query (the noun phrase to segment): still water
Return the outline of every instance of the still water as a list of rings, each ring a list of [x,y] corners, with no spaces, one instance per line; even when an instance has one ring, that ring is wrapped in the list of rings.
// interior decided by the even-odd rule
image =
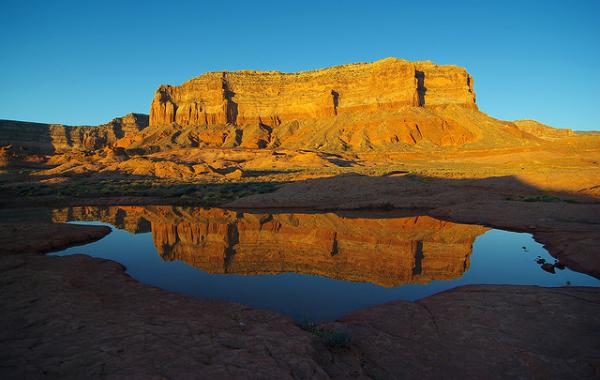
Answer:
[[[416,300],[460,285],[471,284],[521,284],[547,286],[600,286],[600,280],[565,268],[558,264],[551,273],[540,268],[543,262],[555,264],[554,258],[529,234],[490,229],[482,226],[453,223],[421,215],[402,215],[395,213],[295,213],[243,212],[227,210],[164,206],[80,207],[53,210],[52,219],[56,222],[69,222],[111,226],[114,231],[99,241],[53,253],[60,256],[78,253],[114,260],[124,265],[128,274],[140,281],[164,289],[197,297],[227,300],[284,313],[300,321],[332,320],[356,309],[395,300]]]

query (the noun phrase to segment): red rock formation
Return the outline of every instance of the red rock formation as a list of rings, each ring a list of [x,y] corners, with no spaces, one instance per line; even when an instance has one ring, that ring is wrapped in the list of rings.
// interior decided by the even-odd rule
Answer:
[[[550,140],[555,139],[573,136],[576,134],[570,129],[564,129],[551,127],[547,125],[538,122],[534,120],[517,120],[512,123],[517,126],[517,128],[539,138],[546,139]]]
[[[174,122],[182,126],[231,124],[240,126],[260,123],[274,128],[286,121],[325,118],[344,113],[390,111],[406,106],[443,105],[455,104],[476,109],[472,78],[464,69],[453,66],[440,66],[427,62],[414,63],[393,58],[388,58],[377,62],[346,65],[306,72],[292,73],[248,71],[230,72],[213,72],[204,74],[178,86],[163,85],[157,91],[150,112],[150,126],[167,125]]]
[[[69,151],[74,149],[79,150],[91,150],[100,149],[108,146],[120,139],[127,136],[132,136],[148,126],[148,115],[130,113],[122,117],[115,118],[108,123],[97,126],[70,126],[59,124],[49,124],[4,120],[0,120],[0,146],[7,145],[24,148],[31,152],[40,153],[52,153]]]

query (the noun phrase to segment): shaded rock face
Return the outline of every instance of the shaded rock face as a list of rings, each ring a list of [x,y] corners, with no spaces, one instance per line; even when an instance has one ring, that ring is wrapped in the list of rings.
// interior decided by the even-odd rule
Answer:
[[[405,112],[398,114],[399,110],[412,107],[421,108],[427,106],[455,106],[476,110],[473,80],[465,69],[453,66],[441,66],[428,62],[410,62],[393,58],[389,58],[377,62],[346,65],[306,72],[292,73],[248,71],[206,73],[178,86],[162,85],[156,93],[150,109],[150,127],[165,127],[174,123],[183,128],[202,126],[238,126],[224,135],[218,130],[215,144],[215,133],[204,137],[215,145],[226,145],[227,136],[245,135],[248,128],[259,126],[264,130],[260,137],[246,139],[246,147],[263,148],[270,144],[291,147],[296,143],[290,134],[305,139],[311,129],[323,130],[335,126],[335,131],[348,147],[355,149],[367,148],[368,144],[379,145],[401,142],[412,145],[425,138],[438,145],[453,145],[466,143],[476,138],[471,132],[438,115],[426,113]]]
[[[70,126],[58,124],[49,124],[4,120],[0,120],[0,145],[11,145],[24,148],[31,152],[50,154],[58,152],[65,152],[73,149],[86,150],[93,150],[103,148],[110,145],[123,137],[134,135],[148,126],[148,115],[131,113],[114,119],[108,123],[97,126]]]
[[[151,231],[158,254],[165,260],[180,260],[210,273],[257,274],[273,274],[291,272],[310,274],[351,281],[365,281],[389,287],[410,283],[425,283],[435,280],[446,280],[460,277],[469,266],[469,258],[475,238],[488,230],[484,227],[447,222],[424,216],[380,218],[358,217],[344,217],[333,214],[260,214],[242,213],[220,209],[199,209],[162,206],[147,207],[73,208],[54,211],[54,221],[90,219],[106,221],[133,232]]]

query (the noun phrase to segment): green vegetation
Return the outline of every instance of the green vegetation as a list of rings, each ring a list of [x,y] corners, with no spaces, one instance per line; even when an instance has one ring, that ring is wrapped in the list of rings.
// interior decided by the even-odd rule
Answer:
[[[106,179],[94,181],[86,178],[82,180],[51,184],[43,183],[23,183],[9,187],[4,187],[3,191],[8,190],[20,196],[27,197],[74,198],[117,197],[148,197],[167,198],[173,202],[193,203],[205,206],[214,206],[232,201],[238,198],[254,194],[261,194],[274,191],[279,187],[279,183],[263,182],[217,182],[213,183],[189,182],[179,182],[175,180],[157,179]]]
[[[510,197],[504,198],[507,200],[515,200],[525,202],[563,202],[571,204],[576,204],[581,203],[575,199],[564,199],[553,195],[541,194],[543,195],[527,196],[523,196],[516,198]]]
[[[341,328],[327,329],[319,327],[317,324],[310,322],[304,322],[299,325],[303,329],[310,332],[320,338],[323,343],[330,349],[347,349],[351,346],[352,340],[352,336],[350,332],[346,330]]]
[[[531,196],[523,198],[522,201],[527,202],[560,202],[561,198],[554,196],[547,195],[543,195]]]

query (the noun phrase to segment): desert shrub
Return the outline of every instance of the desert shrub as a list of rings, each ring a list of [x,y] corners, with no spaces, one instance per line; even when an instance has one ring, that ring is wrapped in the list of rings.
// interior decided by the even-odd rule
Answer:
[[[319,337],[324,344],[329,348],[334,349],[344,349],[349,348],[352,342],[352,337],[351,333],[347,330],[341,328],[327,329],[321,328],[316,324],[312,322],[303,322],[299,324],[299,327]]]
[[[535,196],[531,196],[521,199],[525,202],[557,202],[561,201],[561,199],[557,197],[548,195],[539,195]]]
[[[343,329],[337,328],[333,330],[321,330],[320,336],[323,342],[329,347],[334,349],[338,349],[349,348],[352,341],[352,337],[350,332]]]

